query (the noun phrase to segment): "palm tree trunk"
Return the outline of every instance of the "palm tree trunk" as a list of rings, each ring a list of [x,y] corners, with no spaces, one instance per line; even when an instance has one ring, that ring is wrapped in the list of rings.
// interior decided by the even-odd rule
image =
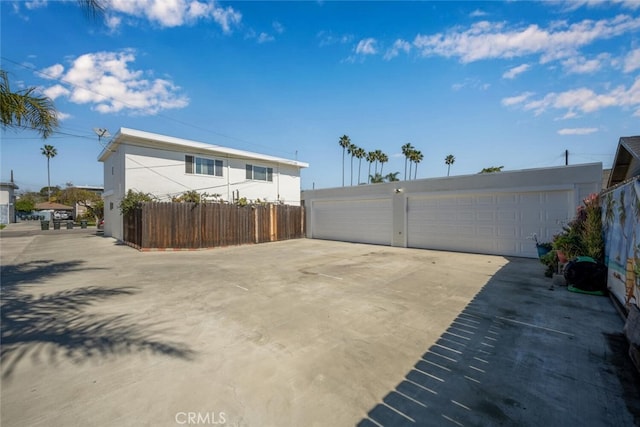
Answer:
[[[368,178],[367,182],[370,183],[371,177],[370,179],[371,175],[370,171],[371,167],[371,162],[369,162],[368,171]]]
[[[342,173],[342,185],[344,188],[344,161],[345,153],[345,149],[343,146],[343,150]]]
[[[412,168],[412,163],[414,162],[410,161],[409,164],[409,180],[411,180]]]
[[[350,185],[353,186],[353,158],[354,156],[352,154],[351,159],[350,177]]]
[[[404,178],[405,182],[407,179],[407,157],[405,157],[405,163]]]
[[[417,169],[418,163],[416,162],[414,173],[414,180],[417,179]]]
[[[357,183],[359,186],[360,182],[361,165],[361,162],[362,158],[359,159],[358,175],[358,179]]]
[[[449,163],[448,167],[448,171],[447,176],[449,176],[450,172],[450,166],[451,166]]]
[[[48,193],[48,201],[51,202],[51,196],[50,177],[50,159],[51,158],[47,157],[47,167],[48,181],[48,185],[47,189]]]

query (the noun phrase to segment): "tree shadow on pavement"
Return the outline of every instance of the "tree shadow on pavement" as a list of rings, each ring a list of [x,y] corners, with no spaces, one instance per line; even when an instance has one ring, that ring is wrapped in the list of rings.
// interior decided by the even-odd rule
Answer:
[[[36,261],[3,267],[0,302],[1,339],[0,360],[3,380],[10,378],[19,362],[28,355],[35,363],[44,360],[54,364],[58,357],[69,359],[77,363],[100,357],[106,358],[140,352],[145,352],[190,360],[194,357],[194,352],[186,345],[161,339],[169,331],[157,329],[157,325],[143,324],[130,314],[112,315],[89,313],[89,309],[109,299],[133,295],[138,292],[136,287],[111,287],[89,286],[75,287],[59,291],[34,295],[48,279],[73,271],[84,270],[82,261],[76,261],[55,263],[50,261]]]

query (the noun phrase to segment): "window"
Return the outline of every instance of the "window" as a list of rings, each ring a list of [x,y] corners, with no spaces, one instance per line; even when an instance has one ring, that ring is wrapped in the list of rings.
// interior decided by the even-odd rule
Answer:
[[[247,164],[246,167],[246,179],[251,180],[255,180],[273,182],[273,168],[258,166]]]
[[[185,158],[185,173],[190,174],[196,174],[205,175],[216,176],[223,177],[223,161],[219,160],[209,159],[186,155]]]

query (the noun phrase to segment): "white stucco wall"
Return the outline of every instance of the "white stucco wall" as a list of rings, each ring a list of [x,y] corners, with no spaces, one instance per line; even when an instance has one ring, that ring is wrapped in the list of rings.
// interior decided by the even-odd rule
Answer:
[[[300,205],[300,167],[257,158],[235,156],[222,152],[218,153],[203,149],[160,144],[156,148],[153,141],[123,140],[103,159],[104,168],[105,235],[121,239],[123,234],[119,203],[129,190],[152,194],[162,201],[170,201],[172,197],[194,190],[200,193],[217,194],[224,200],[233,201],[236,196],[252,201],[257,199],[270,202],[280,202],[292,205]],[[223,161],[223,177],[185,173],[185,159],[186,155]],[[273,181],[246,180],[246,164],[273,168]]]
[[[370,200],[388,200],[393,206],[387,218],[393,232],[386,240],[393,246],[407,247],[408,218],[409,200],[413,197],[441,196],[446,197],[484,195],[516,194],[529,195],[537,192],[562,193],[569,197],[567,209],[560,218],[541,220],[542,226],[537,235],[546,238],[561,230],[562,225],[572,218],[576,209],[587,196],[601,191],[602,171],[602,163],[503,172],[416,180],[306,191],[302,192],[302,198],[306,208],[307,237],[315,237],[315,223],[314,213],[316,206],[327,206],[326,202]],[[359,228],[363,234],[362,239],[353,239],[348,241],[365,241],[371,227],[381,228],[379,223],[366,227],[369,216],[365,210],[356,217],[348,220],[355,221],[351,228]],[[339,222],[343,213],[336,211],[334,221]],[[331,213],[321,212],[324,220]],[[452,219],[450,226],[455,226],[455,220]],[[461,205],[460,210],[468,209]],[[335,207],[341,205],[334,202]]]

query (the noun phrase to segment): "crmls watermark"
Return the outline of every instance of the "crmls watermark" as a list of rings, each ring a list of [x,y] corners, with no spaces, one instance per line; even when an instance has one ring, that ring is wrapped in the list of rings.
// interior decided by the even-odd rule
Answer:
[[[177,412],[175,416],[175,420],[177,424],[182,425],[222,425],[226,423],[226,416],[224,412]]]

